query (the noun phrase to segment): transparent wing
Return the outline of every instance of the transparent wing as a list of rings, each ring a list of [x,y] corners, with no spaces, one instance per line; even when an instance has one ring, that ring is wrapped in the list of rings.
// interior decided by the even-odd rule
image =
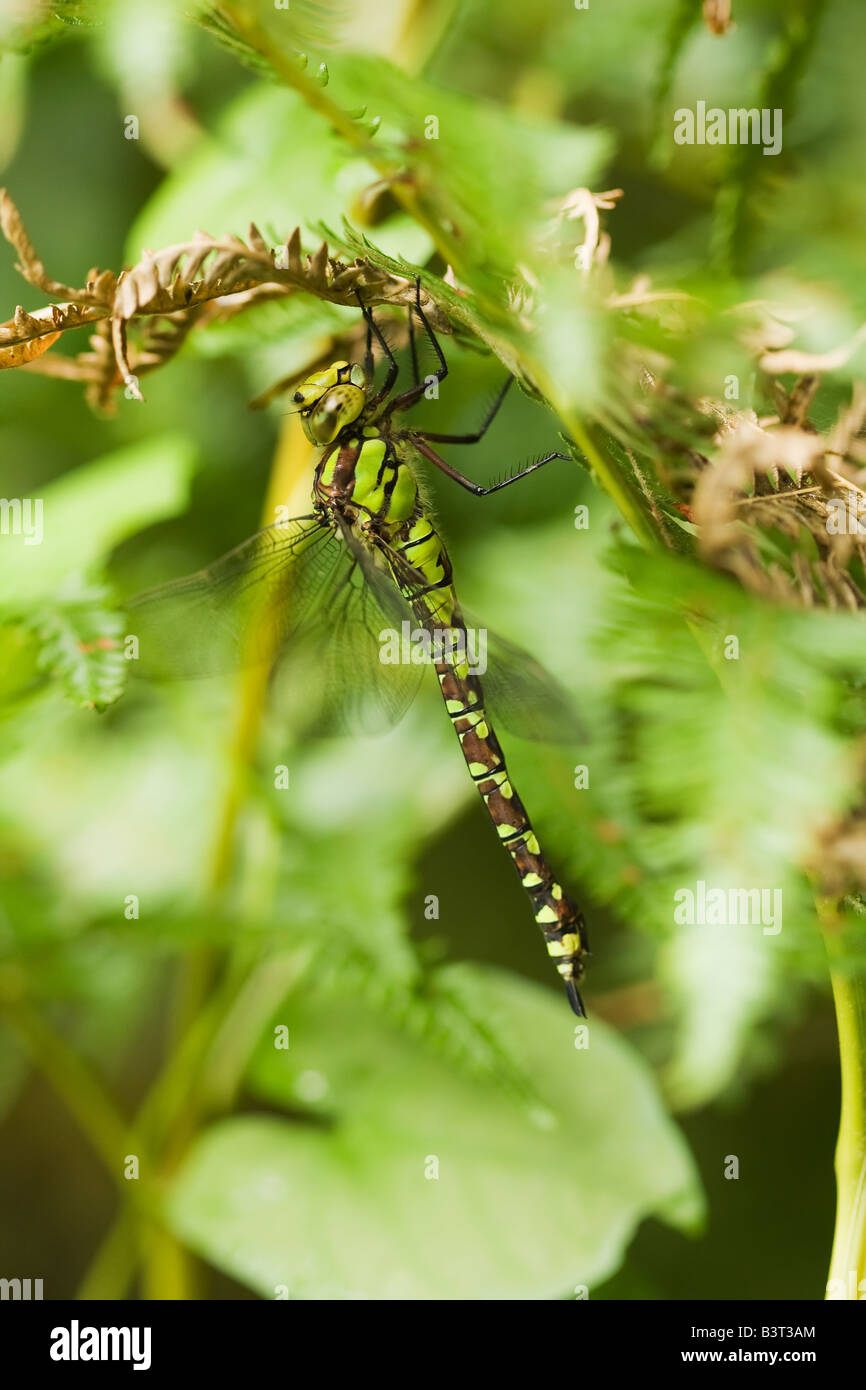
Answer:
[[[518,737],[536,742],[567,743],[579,741],[585,732],[570,696],[560,682],[525,650],[499,634],[487,631],[487,671],[480,678],[493,719]],[[480,627],[471,614],[463,614],[469,627]]]
[[[517,736],[531,741],[561,743],[569,743],[580,739],[584,732],[572,699],[562,684],[523,648],[489,629],[461,606],[460,611],[464,629],[469,629],[473,636],[467,645],[469,651],[483,656],[487,668],[478,674],[492,719]],[[410,565],[402,554],[386,546],[385,553],[411,605],[412,595],[427,583],[423,576]]]
[[[298,639],[286,645],[273,677],[273,698],[278,708],[293,699],[292,693],[302,689],[308,714],[307,727],[313,733],[340,731],[378,733],[398,722],[417,693],[425,668],[400,660],[390,660],[396,646],[399,654],[403,622],[415,626],[411,610],[397,590],[390,575],[348,534],[343,544],[346,569],[344,583],[333,591],[321,621],[307,627]]]
[[[182,679],[226,673],[240,666],[272,662],[281,645],[315,614],[337,577],[339,549],[330,530],[315,517],[303,517],[259,532],[203,570],[135,596],[127,605],[131,633],[138,641],[138,657],[133,671],[150,679]]]
[[[255,535],[202,571],[143,593],[127,604],[131,634],[137,638],[139,656],[132,669],[148,679],[184,679],[225,673],[242,666],[265,665],[273,669],[273,693],[277,703],[307,710],[307,726],[380,729],[398,721],[415,695],[422,672],[416,667],[382,662],[383,636],[412,615],[390,578],[352,537],[312,516],[273,526]]]

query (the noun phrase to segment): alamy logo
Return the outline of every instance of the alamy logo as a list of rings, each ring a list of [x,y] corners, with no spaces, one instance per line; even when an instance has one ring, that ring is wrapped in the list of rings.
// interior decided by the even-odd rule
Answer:
[[[699,879],[694,890],[687,888],[678,889],[674,894],[674,920],[677,925],[733,926],[742,925],[762,926],[764,936],[778,934],[782,928],[782,889],[707,888],[705,881]]]
[[[81,1327],[78,1320],[73,1319],[69,1327],[59,1326],[52,1329],[51,1335],[50,1358],[57,1361],[132,1361],[134,1370],[148,1370],[151,1365],[151,1343],[152,1329],[148,1327],[101,1327],[87,1326]]]
[[[0,498],[0,536],[23,536],[25,545],[38,545],[42,543],[43,535],[43,499]]]
[[[706,102],[700,99],[694,108],[678,108],[674,114],[674,141],[678,144],[762,144],[764,155],[776,155],[782,150],[782,109],[733,108],[726,110],[714,107],[707,109]]]
[[[866,510],[859,495],[851,492],[846,499],[830,498],[827,502],[826,529],[830,535],[866,535]]]
[[[487,632],[483,629],[459,628],[413,629],[409,621],[402,621],[400,633],[393,629],[386,629],[379,633],[380,646],[379,659],[382,664],[408,664],[445,663],[452,665],[466,664],[470,675],[483,675],[487,669]]]

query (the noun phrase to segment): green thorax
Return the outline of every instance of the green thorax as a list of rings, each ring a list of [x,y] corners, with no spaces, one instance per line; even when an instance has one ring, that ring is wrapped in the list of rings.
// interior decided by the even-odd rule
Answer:
[[[316,469],[313,500],[332,516],[342,518],[360,538],[372,544],[378,536],[411,567],[418,577],[407,594],[420,617],[435,616],[438,622],[449,624],[456,616],[457,602],[451,582],[451,567],[445,546],[422,500],[410,458],[400,443],[382,435],[372,426],[335,444],[322,458]],[[398,585],[405,590],[405,573],[393,574]]]

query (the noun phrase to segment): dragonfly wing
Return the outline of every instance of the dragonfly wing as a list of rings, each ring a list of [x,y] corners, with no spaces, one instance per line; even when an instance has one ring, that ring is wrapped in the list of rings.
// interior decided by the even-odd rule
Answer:
[[[335,592],[321,623],[309,627],[298,640],[288,645],[273,677],[276,706],[296,698],[301,689],[308,714],[307,727],[311,733],[355,732],[378,733],[399,722],[414,698],[423,675],[423,667],[402,661],[382,660],[394,651],[393,633],[399,637],[402,621],[411,620],[411,612],[389,579],[376,572],[367,555],[351,541],[345,547],[348,570],[344,584]]]
[[[487,703],[494,720],[519,737],[533,741],[567,743],[580,739],[584,732],[570,696],[563,686],[524,649],[481,624],[460,605],[464,627],[472,632],[467,642],[467,651],[484,661],[477,660],[478,670]],[[388,561],[407,595],[425,585],[424,577],[409,564],[403,555],[389,547],[385,547]]]
[[[350,532],[330,526],[315,515],[268,527],[203,570],[137,596],[127,605],[131,634],[139,643],[135,672],[149,679],[183,679],[224,674],[240,667],[260,665],[273,668],[272,692],[277,704],[308,711],[307,726],[329,731],[332,727],[378,730],[400,719],[414,696],[421,674],[419,669],[380,662],[380,635],[411,614],[392,581]]]
[[[280,647],[315,614],[333,583],[338,582],[342,549],[330,528],[313,515],[269,527],[253,536],[203,570],[138,595],[127,604],[131,635],[137,639],[136,673],[149,679],[182,679],[226,673],[241,666],[271,663]]]
[[[536,742],[567,743],[579,741],[585,732],[570,696],[560,682],[524,649],[500,635],[482,627],[470,615],[464,617],[468,626],[487,634],[487,670],[480,677],[493,720],[518,737]]]

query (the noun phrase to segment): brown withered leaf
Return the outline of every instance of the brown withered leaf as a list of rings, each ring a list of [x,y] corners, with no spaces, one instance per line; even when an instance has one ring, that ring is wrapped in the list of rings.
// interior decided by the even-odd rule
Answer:
[[[250,224],[246,240],[233,236],[214,238],[200,230],[188,241],[155,251],[145,250],[137,264],[121,272],[90,270],[84,286],[77,289],[51,279],[33,248],[14,203],[5,190],[0,190],[0,230],[18,253],[17,268],[32,287],[61,300],[30,313],[19,307],[11,320],[0,325],[0,351],[6,352],[5,366],[32,364],[34,370],[84,382],[90,402],[105,410],[118,385],[140,399],[139,376],[160,367],[174,355],[190,331],[214,319],[230,317],[263,300],[289,296],[302,291],[335,304],[357,307],[359,293],[371,305],[409,306],[415,299],[415,282],[383,270],[362,257],[348,264],[330,255],[325,241],[312,254],[304,253],[297,227],[282,245],[271,251],[257,226]],[[26,344],[90,324],[100,325],[89,349],[57,365]],[[450,332],[450,324],[436,305],[426,296],[425,310],[437,331]],[[135,342],[130,341],[129,325],[136,323]],[[113,361],[109,368],[107,353],[109,344]]]
[[[0,348],[0,370],[25,365],[42,356],[60,336],[60,331],[54,331],[13,346]]]

